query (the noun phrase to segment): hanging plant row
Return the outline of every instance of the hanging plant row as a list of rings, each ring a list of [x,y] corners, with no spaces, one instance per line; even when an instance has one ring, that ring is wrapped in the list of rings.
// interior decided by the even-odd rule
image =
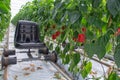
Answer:
[[[91,58],[95,55],[100,59],[102,59],[105,55],[110,53],[114,56],[114,60],[118,68],[120,68],[120,1],[118,0],[35,0],[31,3],[29,2],[24,6],[23,6],[19,13],[12,19],[12,23],[16,24],[18,20],[22,19],[26,20],[30,20],[38,22],[40,26],[40,38],[43,42],[45,37],[45,36],[50,37],[52,40],[57,42],[58,44],[55,49],[60,57],[61,57],[63,64],[68,64],[70,65],[69,70],[74,73],[78,73],[80,72],[84,79],[87,76],[91,70],[92,65],[90,61],[85,59],[83,61],[81,60],[81,57],[79,53],[74,52],[75,45],[76,46],[83,46],[84,54]],[[113,70],[106,79],[109,80],[118,80],[118,76],[117,75]],[[66,43],[67,40],[67,44],[64,46],[64,50],[60,50],[61,46],[60,44],[62,43]],[[82,69],[77,66],[80,61],[82,62]],[[48,46],[53,46],[53,43]]]
[[[1,41],[3,37],[7,27],[9,26],[10,20],[10,15],[11,17],[10,10],[10,0],[1,0],[0,3],[0,41]]]

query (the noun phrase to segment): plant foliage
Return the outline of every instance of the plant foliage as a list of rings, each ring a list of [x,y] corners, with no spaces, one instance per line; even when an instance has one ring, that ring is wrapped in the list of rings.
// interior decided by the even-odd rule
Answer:
[[[1,33],[0,37],[0,41],[1,41],[3,37],[7,27],[9,26],[10,20],[10,15],[11,17],[10,10],[10,0],[1,0],[0,3],[0,35]]]
[[[24,6],[22,8],[18,14],[13,18],[14,19],[12,21],[15,25],[17,21],[21,19],[26,20],[30,20],[38,22],[40,26],[40,38],[44,41],[45,36],[50,37],[52,37],[53,41],[56,40],[58,43],[56,49],[64,64],[70,64],[70,66],[69,70],[72,71],[76,71],[77,69],[76,65],[77,66],[81,56],[77,53],[73,53],[73,52],[75,45],[82,46],[80,45],[84,46],[84,50],[85,52],[84,54],[91,58],[96,54],[99,59],[102,59],[105,55],[106,54],[112,51],[114,55],[115,62],[118,68],[120,68],[120,60],[119,53],[120,49],[119,46],[120,41],[118,36],[120,35],[120,1],[118,0],[35,0],[31,3],[28,3]],[[87,76],[88,72],[90,72],[91,68],[91,64],[89,61],[84,67],[83,71],[78,70],[78,72],[81,72],[84,78]],[[67,45],[64,46],[64,50],[62,51],[59,49],[61,48],[60,44],[65,42],[66,40],[68,41]],[[56,34],[56,32],[59,32],[59,35]]]

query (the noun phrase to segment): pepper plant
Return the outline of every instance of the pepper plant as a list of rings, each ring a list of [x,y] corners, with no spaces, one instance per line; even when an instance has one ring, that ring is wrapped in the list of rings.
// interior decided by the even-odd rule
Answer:
[[[0,41],[1,41],[3,37],[7,27],[9,26],[10,20],[10,15],[11,17],[10,10],[10,0],[1,0],[0,3]]]
[[[54,41],[58,44],[55,48],[58,54],[61,59],[63,64],[69,64],[69,70],[74,73],[76,74],[80,72],[83,78],[87,77],[87,76],[91,70],[92,64],[89,59],[88,60],[85,56],[89,57],[87,58],[92,58],[96,54],[99,60],[100,60],[107,54],[111,52],[114,57],[114,60],[118,68],[120,68],[120,54],[119,56],[120,48],[120,1],[118,0],[35,0],[31,3],[27,3],[13,19],[12,21],[15,25],[18,20],[22,19],[26,20],[30,20],[38,22],[40,26],[40,38],[43,42],[47,36],[51,39],[50,40]],[[82,46],[84,51],[83,57],[81,59],[81,55],[77,52],[73,51],[76,46]],[[115,78],[118,80],[118,78],[115,72],[111,72],[111,73],[108,78],[104,78],[107,80],[112,80]],[[62,51],[61,48],[61,43],[66,43],[68,44],[64,45],[64,49]],[[49,45],[47,46],[50,47],[54,45],[54,43],[50,44],[48,41]],[[81,62],[81,67],[77,67],[79,62]],[[54,48],[50,48],[53,49],[55,49]]]

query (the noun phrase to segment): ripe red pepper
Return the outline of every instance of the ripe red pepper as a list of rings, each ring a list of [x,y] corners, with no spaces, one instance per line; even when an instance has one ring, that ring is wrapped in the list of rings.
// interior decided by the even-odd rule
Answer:
[[[120,28],[118,28],[117,32],[119,32],[120,34]]]
[[[86,28],[84,27],[82,27],[82,32],[86,32]]]
[[[53,41],[54,40],[57,38],[56,34],[53,34],[52,37]]]
[[[120,35],[120,28],[118,28],[114,35],[116,36]]]
[[[60,34],[60,31],[58,31],[54,34],[57,36],[61,35]]]
[[[85,42],[85,34],[78,34],[78,42],[82,42],[81,43]]]

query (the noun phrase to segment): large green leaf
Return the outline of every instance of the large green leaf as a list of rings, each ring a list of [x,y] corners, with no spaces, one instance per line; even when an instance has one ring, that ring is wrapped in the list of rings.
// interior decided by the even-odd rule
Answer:
[[[105,35],[100,37],[96,40],[96,41],[88,43],[87,43],[84,45],[85,51],[90,58],[95,54],[97,55],[99,59],[102,59],[105,55],[106,51],[106,47],[108,39],[107,39]]]
[[[80,17],[82,17],[80,12],[78,11],[71,11],[73,12],[69,12],[69,20],[71,24],[74,24],[78,19],[79,21]]]
[[[92,40],[93,40],[95,36],[93,32],[89,30],[87,30],[86,34],[86,38]]]
[[[96,48],[94,49],[99,59],[101,59],[105,56],[106,50],[105,46],[99,45],[98,44],[94,47]]]
[[[92,57],[95,53],[94,49],[95,51],[95,43],[88,43],[84,45],[84,49],[88,56],[88,57],[92,58]]]
[[[81,71],[81,74],[83,78],[87,77],[87,76],[90,72],[92,68],[92,63],[91,62],[87,62],[87,65],[86,63]]]
[[[0,2],[0,12],[4,13],[8,13],[9,11],[9,10],[5,4],[1,1]]]
[[[118,0],[107,0],[107,7],[111,14],[115,17],[118,13],[120,10],[120,1]]]
[[[118,44],[115,49],[114,57],[115,61],[115,62],[120,69],[120,44]]]
[[[79,63],[80,59],[80,54],[79,53],[75,53],[73,56],[74,64],[77,65]]]
[[[98,43],[102,46],[106,46],[110,38],[108,34],[106,34],[104,35],[99,37],[98,39]]]
[[[10,9],[10,1],[12,0],[5,0],[3,1],[7,8]]]
[[[74,53],[70,56],[72,57],[69,57],[71,61],[70,60],[70,65],[69,69],[72,73],[73,72],[75,67],[76,67],[80,60],[80,54],[78,53]]]
[[[107,40],[108,40],[105,35],[100,37],[99,37],[97,41],[96,40],[95,49],[95,54],[97,54],[98,58],[101,59],[105,56],[106,50],[106,48],[105,48],[107,44]]]
[[[106,80],[120,80],[120,78],[117,73],[113,72],[108,76],[108,79]]]
[[[102,28],[105,24],[103,21],[94,15],[90,16],[89,16],[87,21],[88,21],[89,24],[94,26],[98,28]]]
[[[94,8],[100,7],[99,6],[102,0],[93,0],[92,5]]]

